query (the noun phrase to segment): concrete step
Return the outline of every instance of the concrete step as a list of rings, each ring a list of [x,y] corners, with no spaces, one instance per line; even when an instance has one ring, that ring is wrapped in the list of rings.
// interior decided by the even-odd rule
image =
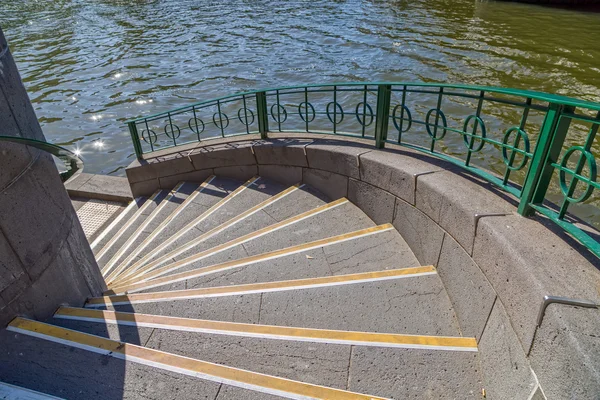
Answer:
[[[170,260],[175,254],[179,254],[215,234],[232,226],[245,222],[246,218],[261,210],[267,204],[277,201],[297,188],[285,188],[280,184],[272,183],[260,178],[254,178],[241,186],[220,202],[203,214],[195,218],[185,229],[175,233],[172,237],[148,256],[132,265],[119,279],[127,278],[132,273],[143,267],[152,268]]]
[[[276,202],[285,208],[286,212],[277,214],[277,218],[288,218],[278,222],[263,209],[246,218],[240,223],[224,228],[221,232],[217,232],[224,227],[216,227],[217,231],[212,237],[210,233],[198,237],[195,241],[196,245],[186,251],[187,246],[176,250],[168,254],[174,259],[165,256],[162,264],[158,261],[145,265],[128,277],[126,272],[113,286],[121,286],[141,280],[145,280],[164,275],[169,271],[180,271],[247,257],[243,244],[256,240],[271,237],[279,232],[284,232],[287,227],[301,225],[308,219],[314,220],[330,212],[335,207],[343,204],[339,201],[334,204],[327,205],[319,198],[315,196],[309,188],[302,188],[295,188],[284,198]],[[268,208],[275,205],[271,204]]]
[[[153,232],[162,230],[185,200],[198,188],[198,184],[181,182],[166,196],[156,208],[136,230],[129,238],[104,266],[103,270],[105,278],[109,282],[128,266],[131,261],[145,248],[145,240],[153,234]]]
[[[107,360],[115,358],[133,363],[152,366],[154,370],[168,371],[202,378],[201,382],[210,382],[223,383],[264,393],[283,395],[290,398],[353,399],[382,399],[365,394],[353,393],[328,386],[321,386],[305,382],[287,379],[273,375],[267,375],[199,359],[194,359],[175,354],[137,345],[116,341],[47,324],[17,317],[7,328],[12,332],[52,342],[57,342],[74,348],[83,349],[92,352],[103,354]],[[144,377],[144,381],[152,379],[152,375]],[[69,353],[65,351],[62,358]]]
[[[141,207],[140,206],[130,218],[123,222],[123,224],[107,243],[95,254],[98,265],[102,268],[106,265],[119,250],[132,236],[137,230],[158,207],[161,202],[169,195],[170,190],[157,190]]]
[[[129,219],[131,219],[149,198],[147,197],[138,197],[128,204],[124,210],[104,228],[98,234],[91,242],[90,246],[96,255],[119,231]]]

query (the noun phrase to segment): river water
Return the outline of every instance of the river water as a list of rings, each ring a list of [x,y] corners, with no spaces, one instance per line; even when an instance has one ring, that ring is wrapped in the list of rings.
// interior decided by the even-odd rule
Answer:
[[[482,2],[473,0],[349,1],[224,1],[218,2],[182,0],[0,0],[0,21],[48,141],[82,150],[87,172],[120,175],[133,159],[133,151],[128,132],[122,123],[126,119],[167,110],[201,100],[245,90],[283,85],[337,81],[411,81],[463,83],[521,88],[557,93],[595,101],[600,101],[600,13],[595,13],[503,2]]]

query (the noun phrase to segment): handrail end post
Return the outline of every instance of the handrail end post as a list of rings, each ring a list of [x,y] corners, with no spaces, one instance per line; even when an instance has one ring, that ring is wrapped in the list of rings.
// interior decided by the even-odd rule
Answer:
[[[375,134],[376,146],[379,149],[384,149],[387,138],[390,111],[391,95],[391,85],[387,84],[379,84],[377,93],[376,118]]]
[[[257,111],[257,116],[260,135],[262,139],[268,139],[268,114],[267,107],[266,94],[263,90],[256,93]]]
[[[143,152],[138,132],[136,123],[133,121],[127,122],[133,145],[136,156],[137,159],[142,159]]]

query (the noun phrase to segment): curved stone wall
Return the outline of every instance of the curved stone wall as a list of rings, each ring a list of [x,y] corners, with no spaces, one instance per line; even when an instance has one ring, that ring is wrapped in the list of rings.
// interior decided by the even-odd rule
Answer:
[[[535,322],[545,295],[587,299],[600,302],[600,261],[542,217],[524,218],[516,213],[516,201],[494,187],[445,162],[400,147],[390,146],[384,150],[375,149],[372,142],[357,140],[340,140],[331,136],[270,134],[270,141],[248,136],[237,140],[214,141],[163,151],[142,162],[136,161],[126,171],[135,196],[148,195],[158,188],[172,188],[179,180],[201,181],[212,174],[245,180],[256,174],[288,184],[302,181],[315,187],[333,199],[347,197],[369,215],[377,224],[392,222],[423,265],[435,265],[453,304],[463,335],[476,337],[479,343],[481,366],[487,397],[492,399],[565,398],[592,398],[600,392],[600,314],[597,310],[558,305],[550,305],[540,328]]]
[[[88,296],[99,294],[105,286],[94,258],[51,156],[39,150],[20,145],[0,142],[0,327],[4,327],[15,315],[24,315],[42,320],[51,315],[60,303],[82,304]],[[3,35],[0,30],[0,135],[17,136],[46,141],[44,137]]]

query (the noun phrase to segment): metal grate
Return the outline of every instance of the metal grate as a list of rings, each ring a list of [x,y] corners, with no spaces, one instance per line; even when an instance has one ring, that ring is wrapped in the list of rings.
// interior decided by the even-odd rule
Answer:
[[[77,212],[77,214],[85,234],[88,239],[92,236],[122,207],[122,203],[97,200],[88,200]]]

